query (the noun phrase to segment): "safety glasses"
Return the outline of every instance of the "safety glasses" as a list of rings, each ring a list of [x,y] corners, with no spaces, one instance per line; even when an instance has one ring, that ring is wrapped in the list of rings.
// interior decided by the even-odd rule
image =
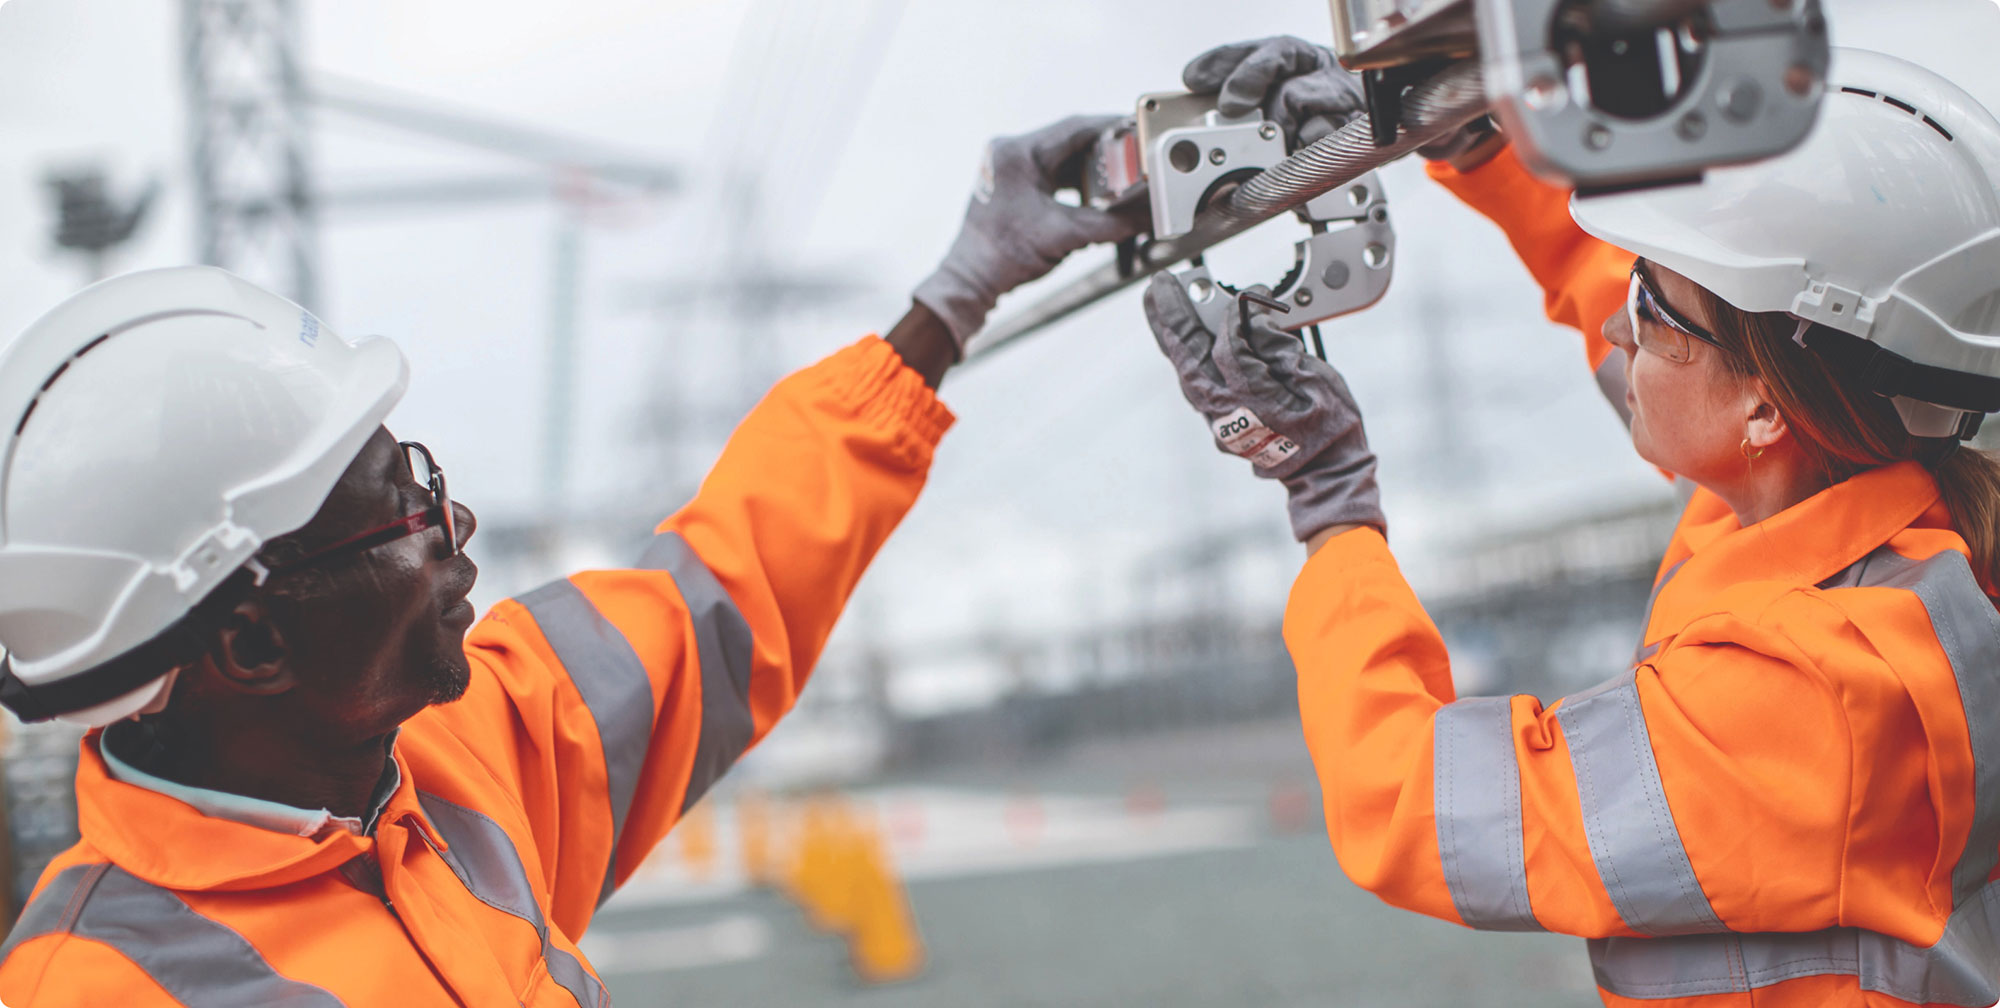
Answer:
[[[1692,358],[1692,340],[1697,340],[1729,352],[1714,336],[1667,305],[1645,271],[1643,262],[1634,263],[1629,282],[1626,309],[1634,341],[1640,348],[1678,363],[1685,363]]]
[[[438,527],[443,528],[450,556],[460,555],[462,547],[456,532],[456,519],[443,472],[428,449],[419,442],[399,442],[412,476],[416,482],[427,487],[431,503],[421,511],[378,527],[362,532],[283,564],[267,566],[253,560],[245,565],[255,576],[254,584],[261,584],[273,577],[359,553]]]

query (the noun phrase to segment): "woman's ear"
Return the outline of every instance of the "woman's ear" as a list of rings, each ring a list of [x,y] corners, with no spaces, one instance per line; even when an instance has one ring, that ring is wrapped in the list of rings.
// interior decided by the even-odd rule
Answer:
[[[1767,386],[1760,378],[1746,378],[1745,417],[1745,436],[1751,448],[1762,450],[1776,445],[1789,435],[1789,426],[1783,414],[1779,411]]]

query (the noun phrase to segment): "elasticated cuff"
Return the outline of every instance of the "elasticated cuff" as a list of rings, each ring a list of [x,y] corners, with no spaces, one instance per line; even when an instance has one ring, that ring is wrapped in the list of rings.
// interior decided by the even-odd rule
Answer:
[[[938,442],[957,419],[893,347],[873,333],[837,352],[803,373],[815,379],[817,397],[894,438],[896,448],[912,465],[927,466]]]

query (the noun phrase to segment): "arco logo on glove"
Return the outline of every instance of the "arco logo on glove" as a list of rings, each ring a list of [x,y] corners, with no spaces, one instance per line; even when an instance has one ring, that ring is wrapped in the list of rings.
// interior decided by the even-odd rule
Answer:
[[[1255,413],[1246,408],[1240,407],[1211,423],[1214,435],[1224,450],[1250,460],[1259,467],[1270,468],[1276,466],[1301,450],[1296,442],[1271,430]]]

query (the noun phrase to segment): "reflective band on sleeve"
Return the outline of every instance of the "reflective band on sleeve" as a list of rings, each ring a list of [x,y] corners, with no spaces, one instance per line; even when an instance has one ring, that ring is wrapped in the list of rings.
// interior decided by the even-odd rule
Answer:
[[[1974,816],[1965,847],[1952,873],[1954,906],[1982,888],[2000,860],[2000,617],[1974,577],[1965,556],[1953,550],[1942,551],[1923,561],[1913,561],[1884,546],[1862,561],[1853,579],[1857,585],[1904,589],[1916,595],[1927,610],[1936,637],[1951,666],[1966,717],[1974,775]]]
[[[419,803],[449,848],[438,853],[471,894],[486,904],[531,923],[540,939],[551,977],[574,997],[582,1008],[609,1006],[608,994],[573,955],[552,943],[547,925],[521,857],[505,830],[485,814],[420,790]]]
[[[742,755],[754,737],[754,723],[749,701],[753,640],[747,621],[720,582],[681,535],[671,532],[656,535],[640,560],[640,567],[669,571],[687,606],[695,630],[700,665],[702,706],[700,736],[682,810],[690,809]]]
[[[1597,985],[1615,995],[1644,1001],[1744,992],[1804,976],[1839,975],[1856,977],[1860,987],[1916,1004],[1938,1004],[1982,1008],[2000,1001],[2000,958],[1993,953],[2000,935],[2000,883],[1988,884],[1953,913],[1939,942],[1927,949],[1854,927],[1795,934],[1726,934],[1655,938],[1593,939],[1589,944]]]
[[[174,893],[146,882],[111,864],[77,865],[58,873],[24,912],[8,938],[4,952],[10,954],[17,945],[39,935],[64,932],[107,945],[132,962],[177,1001],[189,1005],[282,1005],[300,1008],[341,1008],[342,1002],[323,988],[280,976],[257,949],[234,930],[193,910]]]
[[[1570,753],[1588,846],[1607,893],[1624,922],[1641,934],[1664,935],[1725,931],[1698,883],[1666,800],[1633,676],[1627,675],[1566,699],[1556,713]]]
[[[20,943],[45,934],[67,931],[73,921],[73,912],[81,906],[77,895],[81,892],[85,897],[110,865],[103,863],[74,865],[60,871],[23,910],[15,922],[4,945],[0,947],[0,960],[5,960]]]
[[[1504,697],[1462,699],[1439,709],[1434,722],[1434,780],[1436,831],[1445,878],[1456,908],[1466,926],[1487,930],[1512,931],[1542,930],[1529,905],[1523,843],[1523,825],[1518,762],[1513,744],[1510,700]]]
[[[611,1004],[607,990],[596,979],[591,976],[580,961],[568,951],[549,944],[545,949],[548,970],[555,981],[576,998],[581,1008],[610,1008]]]
[[[606,865],[599,903],[609,896],[614,884],[617,844],[636,793],[653,727],[654,705],[650,681],[643,664],[622,633],[567,578],[550,583],[519,597],[517,601],[529,611],[584,701],[598,729],[606,767],[614,845]]]

